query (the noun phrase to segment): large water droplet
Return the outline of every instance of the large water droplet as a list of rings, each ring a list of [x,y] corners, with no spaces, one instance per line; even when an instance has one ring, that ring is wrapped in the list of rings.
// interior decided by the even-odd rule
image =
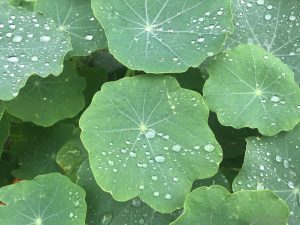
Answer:
[[[279,97],[274,95],[274,96],[271,97],[271,101],[275,103],[279,102],[280,100],[280,98]]]
[[[264,0],[257,0],[257,4],[262,5],[264,4]]]
[[[204,150],[208,152],[213,152],[215,148],[212,144],[208,144],[204,146]]]
[[[15,56],[10,56],[12,57],[8,57],[7,60],[8,62],[15,63],[19,62],[19,58]]]
[[[32,56],[31,59],[31,61],[35,62],[38,61],[38,57],[36,56]]]
[[[154,138],[156,135],[156,131],[153,129],[148,129],[145,133],[145,137],[149,139]]]
[[[23,39],[23,37],[19,35],[15,35],[12,39],[12,41],[17,43],[22,41]]]
[[[271,14],[266,14],[264,18],[267,20],[270,20],[272,18]]]
[[[283,160],[283,158],[281,156],[277,155],[276,156],[276,161],[278,162],[282,162]]]
[[[296,16],[292,15],[289,17],[290,21],[292,21],[296,20]]]
[[[284,160],[283,163],[283,164],[286,169],[289,168],[289,164],[288,160]]]
[[[155,157],[155,161],[159,163],[161,163],[165,162],[165,157],[163,156],[159,155]]]
[[[181,150],[181,146],[177,144],[175,145],[173,145],[172,150],[176,152],[179,152]]]
[[[93,36],[91,35],[86,35],[84,38],[84,39],[89,41],[93,40]]]
[[[40,42],[45,43],[49,42],[51,39],[51,37],[49,36],[41,36],[40,38]]]

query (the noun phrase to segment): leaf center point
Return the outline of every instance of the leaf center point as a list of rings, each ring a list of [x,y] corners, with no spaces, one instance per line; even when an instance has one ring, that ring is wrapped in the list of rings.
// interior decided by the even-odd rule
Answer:
[[[262,91],[260,89],[256,89],[255,92],[256,97],[257,96],[261,96],[262,95]]]
[[[146,132],[148,128],[147,127],[144,123],[142,123],[139,128],[142,133],[145,133]]]
[[[35,221],[35,225],[43,225],[42,220],[41,218],[37,218]]]

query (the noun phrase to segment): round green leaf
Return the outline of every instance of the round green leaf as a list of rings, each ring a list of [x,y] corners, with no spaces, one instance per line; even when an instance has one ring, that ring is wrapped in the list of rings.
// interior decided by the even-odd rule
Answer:
[[[80,120],[80,125],[82,129],[81,140],[88,151],[92,170],[98,183],[103,190],[111,193],[117,201],[126,201],[138,196],[146,203],[158,211],[163,212],[170,212],[177,208],[182,207],[185,198],[189,192],[194,180],[213,176],[217,172],[222,156],[221,149],[207,123],[208,117],[208,111],[200,94],[180,87],[175,78],[157,75],[144,75],[131,78],[126,78],[113,82],[106,83],[102,86],[102,90],[96,94],[89,108],[85,111]]]
[[[1,118],[3,119],[0,118],[0,158],[2,153],[6,140],[7,142],[8,135],[9,137],[10,125],[9,120],[5,117]]]
[[[38,175],[43,174],[54,172],[59,172],[61,171],[56,162],[56,156],[58,151],[71,137],[74,126],[67,124],[58,124],[50,128],[45,128],[39,127],[29,124],[25,123],[14,129],[18,131],[12,135],[12,139],[13,143],[10,148],[11,152],[17,155],[19,159],[20,168],[13,170],[12,174],[17,178],[26,179],[31,179]]]
[[[5,100],[10,100],[18,95],[19,90],[24,86],[29,76],[35,73],[42,77],[46,77],[51,73],[55,75],[60,74],[63,68],[63,59],[67,52],[71,49],[69,41],[69,38],[56,28],[55,23],[51,20],[39,14],[31,12],[21,8],[15,8],[2,2],[0,5],[0,62],[0,99]]]
[[[231,194],[224,188],[220,186],[212,186],[210,187],[204,187],[194,190],[185,201],[184,212],[175,222],[171,223],[171,225],[185,225],[189,224],[198,225],[242,225],[246,224],[257,225],[286,225],[288,217],[288,207],[282,200],[270,191],[244,191]]]
[[[233,0],[232,7],[233,5],[233,10],[235,29],[234,33],[229,36],[227,46],[232,47],[242,43],[247,44],[258,44],[265,48],[268,51],[279,57],[295,71],[295,80],[300,84],[300,47],[299,49],[300,41],[300,4],[299,0],[251,0],[245,1],[237,0]]]
[[[82,93],[86,85],[85,80],[77,75],[76,71],[72,63],[66,62],[62,73],[59,77],[51,76],[46,78],[42,78],[38,76],[31,76],[25,87],[21,89],[19,95],[14,99],[6,103],[7,111],[10,114],[27,122],[32,122],[38,125],[48,127],[65,118],[71,118],[77,115],[82,110],[85,105],[84,97]]]
[[[102,191],[97,184],[92,173],[89,166],[89,162],[85,161],[80,167],[77,175],[78,177],[77,184],[84,188],[86,192],[86,199],[88,207],[86,222],[86,225],[98,225],[99,223],[102,225],[115,225],[126,224],[130,225],[132,224],[136,224],[163,225],[167,225],[175,219],[176,214],[162,214],[157,212],[153,209],[144,203],[138,198],[135,198],[126,202],[119,202],[114,200],[109,193]]]
[[[6,206],[0,206],[0,213],[1,223],[7,225],[55,225],[83,225],[84,223],[86,212],[85,194],[82,188],[74,184],[67,178],[58,174],[50,174],[39,176],[31,181],[25,181],[12,185],[4,187],[0,189],[0,199]]]
[[[71,39],[71,43],[74,50],[69,53],[70,56],[76,56],[87,55],[97,49],[102,49],[107,47],[105,34],[102,27],[99,23],[94,17],[91,7],[90,0],[38,0],[35,6],[35,10],[44,13],[53,19],[57,25],[60,30],[68,33]]]
[[[151,73],[176,72],[185,72],[190,66],[198,67],[205,58],[219,52],[226,39],[227,33],[232,31],[232,19],[230,7],[230,0],[215,0],[211,1],[205,0],[174,1],[166,0],[162,1],[134,0],[92,0],[92,7],[96,17],[100,22],[104,28],[108,40],[108,44],[110,51],[115,57],[118,60],[131,69],[142,70]]]
[[[233,188],[235,191],[243,189],[267,189],[271,190],[277,194],[288,203],[290,210],[290,218],[289,225],[295,225],[300,224],[300,143],[300,125],[297,125],[292,131],[281,133],[277,136],[273,137],[251,138],[247,139],[247,149],[245,158],[245,162],[239,174],[234,181]]]
[[[206,102],[211,110],[217,113],[218,118],[221,124],[238,128],[247,127],[254,128],[258,128],[260,133],[271,136],[283,130],[291,130],[296,124],[300,122],[300,90],[294,79],[292,71],[276,57],[262,49],[261,47],[253,45],[242,45],[219,55],[212,61],[209,67],[209,78],[205,84],[203,92]]]

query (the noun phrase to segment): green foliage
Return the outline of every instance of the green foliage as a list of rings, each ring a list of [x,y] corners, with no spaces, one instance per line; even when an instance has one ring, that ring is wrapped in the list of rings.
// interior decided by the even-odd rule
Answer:
[[[0,5],[0,225],[219,225],[300,225],[300,220],[300,57],[300,1],[293,0],[101,0],[1,0]]]

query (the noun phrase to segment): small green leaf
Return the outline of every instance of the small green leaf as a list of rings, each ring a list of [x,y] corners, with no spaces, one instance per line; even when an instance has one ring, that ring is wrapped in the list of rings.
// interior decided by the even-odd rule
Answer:
[[[6,141],[9,135],[10,128],[10,124],[8,119],[5,117],[1,118],[3,119],[0,118],[0,158]]]
[[[32,225],[83,225],[84,223],[86,212],[86,204],[84,200],[85,194],[82,188],[74,184],[67,178],[58,174],[49,174],[40,176],[31,181],[23,181],[16,184],[4,187],[0,189],[0,199],[5,205],[0,207],[0,213],[1,223],[7,225],[19,225],[23,224]]]
[[[30,77],[25,87],[21,89],[18,97],[6,103],[7,111],[10,114],[27,122],[32,122],[38,125],[48,127],[65,118],[71,118],[77,115],[82,110],[85,105],[84,97],[82,92],[85,88],[86,84],[84,79],[78,76],[74,67],[71,62],[66,62],[62,73],[59,77],[51,76],[46,78],[42,78],[38,76],[34,76]]]
[[[52,73],[52,74],[56,75],[60,74],[63,68],[63,59],[67,52],[71,49],[69,41],[69,38],[56,28],[55,23],[48,18],[36,13],[31,12],[21,8],[15,8],[2,2],[0,4],[0,56],[1,54],[0,61],[0,99],[5,100],[10,100],[18,95],[19,90],[24,86],[29,76],[35,73],[43,77],[45,77]]]
[[[231,194],[224,188],[220,186],[213,186],[209,187],[204,187],[196,189],[190,194],[185,202],[184,213],[174,222],[170,225],[185,225],[189,224],[198,225],[244,225],[248,224],[255,225],[286,225],[288,217],[288,208],[284,201],[282,200],[270,191],[244,191]]]
[[[13,171],[12,173],[15,177],[23,179],[31,179],[38,175],[43,174],[54,172],[59,172],[60,170],[56,162],[56,155],[58,151],[71,137],[74,126],[67,124],[59,124],[54,126],[50,128],[45,128],[39,127],[29,124],[24,123],[18,127],[18,134],[13,134],[13,143],[11,146],[11,151],[19,157],[20,168]]]
[[[294,70],[295,74],[295,80],[300,84],[300,51],[299,47],[300,41],[300,4],[299,0],[255,0],[247,1],[233,0],[232,7],[233,5],[234,24],[236,25],[233,34],[229,36],[227,46],[232,47],[243,43],[246,44],[258,44],[265,48],[269,52],[280,58]]]
[[[129,68],[136,70],[142,70],[151,73],[184,72],[190,67],[198,67],[205,58],[219,52],[226,39],[227,33],[233,31],[231,11],[230,8],[230,0],[205,0],[173,1],[167,0],[163,1],[133,0],[92,0],[92,7],[96,17],[100,22],[104,28],[108,41],[108,45],[111,53],[121,62]]]
[[[271,136],[283,130],[287,131],[293,129],[300,120],[300,90],[294,79],[293,72],[284,64],[278,59],[258,46],[252,45],[242,45],[223,53],[217,56],[215,60],[210,63],[209,70],[209,78],[204,86],[204,97],[210,109],[216,113],[221,124],[238,128],[248,127],[253,128],[258,128],[259,132],[265,135]]]
[[[86,222],[86,225],[98,225],[99,223],[102,225],[115,225],[126,224],[131,225],[136,224],[147,225],[145,224],[158,225],[167,225],[176,218],[173,217],[177,214],[162,214],[157,212],[153,209],[144,203],[138,198],[135,198],[126,202],[119,202],[114,200],[109,193],[102,191],[97,184],[92,173],[89,166],[89,162],[85,161],[80,167],[77,175],[78,177],[77,184],[84,188],[87,194],[86,199],[88,207]]]
[[[247,139],[247,149],[245,158],[245,162],[239,174],[234,181],[233,188],[235,191],[243,189],[268,189],[274,192],[288,203],[290,210],[290,216],[289,225],[296,225],[300,224],[300,143],[300,125],[297,125],[292,131],[281,133],[273,137],[251,138]]]
[[[208,110],[200,94],[180,87],[175,78],[157,75],[143,75],[130,78],[125,78],[117,81],[103,84],[101,91],[96,94],[90,106],[81,117],[80,124],[82,130],[81,139],[88,152],[92,170],[98,183],[103,190],[111,193],[117,201],[126,201],[138,196],[146,203],[158,211],[163,212],[170,212],[177,208],[182,207],[184,200],[189,192],[194,180],[211,177],[217,172],[222,156],[221,148],[207,124],[208,116]]]
[[[35,11],[39,12],[44,13],[53,19],[57,25],[60,30],[68,33],[71,38],[71,43],[74,50],[69,53],[70,56],[76,56],[87,55],[94,51],[98,49],[102,49],[107,47],[105,34],[102,27],[99,23],[94,17],[91,7],[90,0],[38,0],[35,6]]]

